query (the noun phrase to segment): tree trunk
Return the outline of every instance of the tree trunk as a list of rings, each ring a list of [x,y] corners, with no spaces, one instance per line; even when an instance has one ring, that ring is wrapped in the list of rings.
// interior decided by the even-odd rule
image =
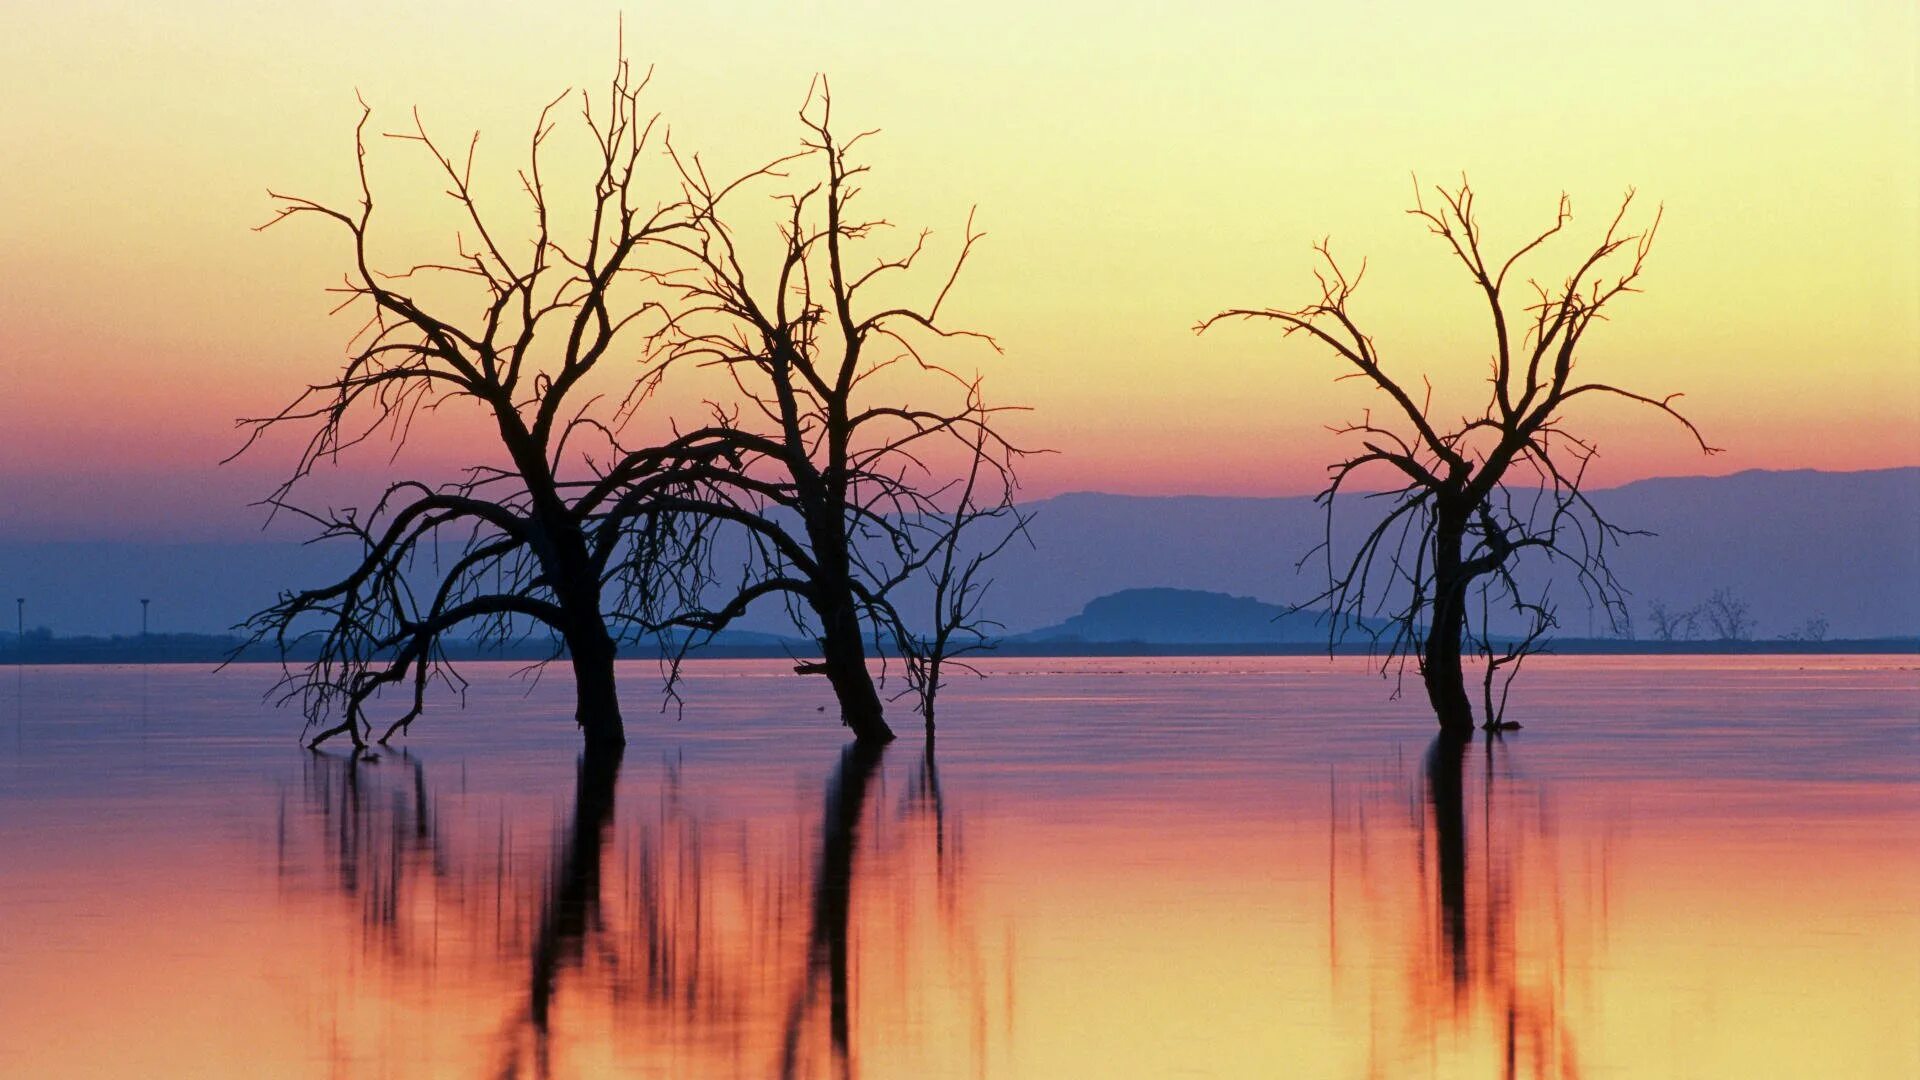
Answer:
[[[941,660],[937,651],[927,663],[926,682],[921,701],[921,707],[925,728],[925,734],[930,746],[935,734],[935,699],[940,683]]]
[[[896,737],[883,718],[883,708],[867,666],[861,629],[856,611],[849,599],[827,610],[816,610],[822,622],[823,668],[833,687],[840,705],[843,721],[861,742],[886,743]]]
[[[587,754],[618,753],[625,745],[624,727],[618,700],[614,666],[616,647],[597,613],[593,616],[573,619],[564,636],[569,650],[576,683],[576,719],[584,735]]]
[[[1464,602],[1457,596],[1447,600],[1436,600],[1423,658],[1422,675],[1429,700],[1442,730],[1454,734],[1471,733],[1474,728],[1472,709],[1464,682],[1461,642],[1464,626]]]
[[[533,545],[561,612],[563,625],[558,628],[568,649],[576,682],[576,720],[585,738],[585,753],[590,757],[623,750],[626,742],[617,695],[614,665],[617,650],[607,627],[602,605],[602,584],[590,557],[585,538],[560,495],[546,464],[546,458],[520,426],[518,414],[509,408],[501,413],[501,433],[534,499],[537,531]]]
[[[822,664],[818,668],[829,677],[841,709],[842,720],[859,741],[883,744],[896,737],[883,718],[883,708],[867,666],[859,609],[855,601],[848,556],[849,542],[844,523],[845,491],[831,489],[821,496],[825,510],[808,514],[806,533],[817,562],[811,580],[810,604],[821,623]]]
[[[1456,527],[1444,518],[1436,531],[1434,559],[1434,601],[1427,636],[1422,653],[1422,676],[1431,705],[1442,731],[1470,735],[1474,728],[1471,704],[1465,686],[1462,665],[1462,640],[1465,634],[1467,582],[1459,577],[1464,528]]]

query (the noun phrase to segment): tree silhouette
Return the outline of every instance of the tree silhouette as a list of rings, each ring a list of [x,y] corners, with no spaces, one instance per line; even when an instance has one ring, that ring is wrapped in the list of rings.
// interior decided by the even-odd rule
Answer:
[[[365,709],[388,687],[403,691],[409,704],[381,735],[383,742],[421,714],[429,682],[461,683],[441,644],[452,632],[499,643],[544,627],[572,665],[577,691],[577,718],[590,747],[617,747],[625,741],[613,674],[617,638],[658,623],[699,548],[699,525],[618,496],[633,477],[694,459],[699,451],[628,452],[618,432],[657,383],[666,365],[652,347],[666,320],[657,300],[629,287],[647,277],[642,250],[686,224],[681,203],[649,200],[636,173],[656,122],[639,105],[647,81],[621,59],[603,105],[581,94],[581,115],[596,152],[583,232],[564,240],[555,232],[542,164],[558,97],[541,111],[519,179],[527,200],[521,220],[483,210],[473,182],[477,134],[458,163],[430,135],[415,110],[412,129],[388,136],[423,148],[443,177],[464,222],[454,258],[387,273],[377,268],[375,233],[384,236],[368,168],[367,105],[355,130],[360,202],[349,210],[275,193],[281,209],[263,228],[314,216],[344,229],[352,245],[338,309],[367,313],[342,369],[272,416],[240,421],[249,432],[242,454],[273,428],[303,425],[309,435],[292,474],[265,502],[318,523],[321,539],[357,541],[360,555],[352,571],[329,584],[286,594],[247,622],[254,642],[318,638],[319,659],[285,675],[284,696],[302,700],[316,744],[343,733],[362,746],[374,731]],[[368,509],[308,511],[295,503],[296,488],[318,466],[376,437],[404,445],[417,419],[463,398],[481,408],[495,438],[495,463],[475,464],[452,482],[403,480],[390,484]],[[614,366],[621,391],[607,399],[589,376]],[[626,472],[613,483],[592,462],[616,456]]]
[[[1474,718],[1463,675],[1463,651],[1470,641],[1484,654],[1487,722],[1498,722],[1493,684],[1499,667],[1518,663],[1557,622],[1548,594],[1525,592],[1514,570],[1525,554],[1568,567],[1616,628],[1625,615],[1623,592],[1608,566],[1609,550],[1630,532],[1606,520],[1581,489],[1597,446],[1567,429],[1564,415],[1571,402],[1593,396],[1617,397],[1661,411],[1683,426],[1705,453],[1715,452],[1668,396],[1654,397],[1575,376],[1580,346],[1616,300],[1636,289],[1660,216],[1638,233],[1622,231],[1634,195],[1629,191],[1599,242],[1555,288],[1528,279],[1530,300],[1515,302],[1508,294],[1508,274],[1571,221],[1570,201],[1562,195],[1555,222],[1502,260],[1488,258],[1474,210],[1474,192],[1464,179],[1457,188],[1438,188],[1439,206],[1429,208],[1417,192],[1411,213],[1446,244],[1484,298],[1494,331],[1489,400],[1480,415],[1449,424],[1432,409],[1431,394],[1386,369],[1372,336],[1361,329],[1351,303],[1366,268],[1349,277],[1322,241],[1319,299],[1300,308],[1228,309],[1198,324],[1201,332],[1226,319],[1278,322],[1286,335],[1303,334],[1332,352],[1388,399],[1387,417],[1371,413],[1335,430],[1360,442],[1360,450],[1330,467],[1331,480],[1318,498],[1328,517],[1325,538],[1313,553],[1324,556],[1328,587],[1307,603],[1329,605],[1330,643],[1357,626],[1385,649],[1388,666],[1414,657],[1442,729],[1471,730]],[[1379,473],[1388,478],[1383,509],[1353,551],[1335,556],[1333,522],[1336,505],[1351,483],[1368,484]],[[1499,634],[1487,621],[1495,610],[1510,612],[1523,626],[1518,634]]]
[[[1018,450],[993,425],[1005,408],[985,405],[977,378],[965,378],[927,353],[929,343],[969,338],[999,351],[990,336],[945,325],[941,310],[977,240],[971,214],[949,269],[928,286],[924,304],[900,299],[896,279],[911,272],[931,237],[924,230],[907,249],[860,261],[856,253],[889,223],[860,216],[853,206],[867,168],[850,156],[871,130],[842,140],[833,132],[829,86],[820,78],[801,107],[802,148],[725,184],[710,180],[699,158],[675,155],[690,216],[688,230],[662,240],[686,260],[661,280],[678,293],[664,338],[670,361],[723,368],[740,396],[733,405],[714,404],[710,422],[675,444],[681,469],[632,481],[624,498],[697,517],[742,536],[753,557],[711,603],[678,612],[660,628],[715,634],[764,598],[783,600],[795,622],[817,634],[823,661],[802,666],[831,681],[845,722],[863,741],[892,739],[869,665],[869,644],[916,659],[953,623],[943,608],[932,636],[912,631],[897,602],[902,586],[939,564],[954,583],[951,557],[961,559],[962,595],[975,596],[977,575],[954,547],[972,523],[1011,514]],[[733,211],[743,194],[775,181],[792,181],[776,198],[783,214],[773,257],[760,264]],[[912,406],[904,395],[936,395],[950,393],[950,404]],[[943,458],[960,461],[962,480],[940,480]],[[689,476],[700,481],[702,495],[672,491]],[[915,682],[929,708],[933,683]],[[964,603],[959,623],[972,624],[972,608]]]
[[[1697,624],[1703,612],[1699,606],[1683,609],[1671,607],[1664,601],[1656,599],[1649,604],[1649,619],[1652,624],[1655,638],[1660,641],[1691,640],[1695,635]]]
[[[251,642],[319,639],[319,660],[286,674],[281,692],[304,703],[314,744],[344,733],[361,746],[374,734],[366,706],[387,688],[405,689],[410,702],[379,739],[405,731],[424,708],[429,683],[462,684],[442,644],[456,630],[487,644],[546,628],[575,672],[578,721],[592,747],[624,744],[613,669],[618,643],[654,635],[669,646],[669,686],[684,656],[766,597],[784,598],[797,624],[817,631],[823,662],[847,723],[862,740],[891,739],[869,664],[868,637],[903,658],[929,715],[942,659],[980,645],[981,564],[999,547],[962,541],[982,521],[1013,520],[1016,449],[998,434],[979,386],[924,353],[929,340],[990,337],[944,326],[940,311],[979,235],[969,221],[951,265],[926,304],[867,299],[913,268],[929,239],[856,267],[854,250],[888,223],[849,212],[865,169],[848,154],[870,132],[837,141],[825,79],[816,80],[801,111],[803,147],[724,185],[663,138],[667,198],[644,197],[641,163],[655,125],[623,53],[603,106],[582,94],[582,115],[596,155],[583,232],[563,241],[552,224],[541,158],[558,98],[540,114],[521,179],[532,235],[524,243],[473,194],[474,143],[456,164],[420,123],[392,136],[426,149],[466,222],[454,258],[387,274],[375,268],[365,106],[356,132],[361,202],[349,211],[286,195],[272,224],[311,214],[337,223],[353,241],[341,307],[371,310],[342,371],[273,416],[247,420],[247,446],[283,424],[312,428],[292,476],[265,502],[318,522],[322,539],[352,539],[361,549],[355,569],[327,585],[285,595],[250,620]],[[369,510],[303,510],[293,492],[316,466],[381,435],[399,452],[416,418],[460,398],[480,405],[497,437],[498,463],[471,466],[457,482],[397,481]],[[703,422],[652,445],[627,447],[621,432],[674,366],[717,366],[730,375],[738,400],[708,402]],[[761,278],[731,208],[749,192],[805,167],[818,179],[782,195],[781,253]],[[915,630],[895,602],[899,589],[925,575],[938,597],[933,629]],[[906,403],[930,379],[953,396],[938,408]],[[921,378],[881,388],[870,379],[904,360]],[[737,572],[714,561],[720,536],[745,552]]]
[[[924,575],[931,589],[931,620],[926,633],[909,632],[902,649],[907,659],[909,684],[917,696],[930,748],[935,734],[935,703],[949,667],[980,675],[963,657],[994,648],[990,633],[1003,625],[982,615],[981,607],[992,580],[984,572],[991,561],[1017,538],[1032,541],[1027,531],[1029,516],[1012,502],[1012,486],[995,474],[991,498],[982,498],[987,431],[977,432],[970,467],[952,512],[945,518],[945,530],[934,530],[933,552]],[[993,530],[985,538],[977,535],[984,529]]]
[[[1699,609],[1711,628],[1719,641],[1744,641],[1752,638],[1755,627],[1748,602],[1727,586],[1715,590]]]
[[[1810,642],[1822,642],[1827,639],[1830,625],[1828,619],[1823,616],[1817,615],[1810,617],[1796,629],[1783,635],[1782,640]]]

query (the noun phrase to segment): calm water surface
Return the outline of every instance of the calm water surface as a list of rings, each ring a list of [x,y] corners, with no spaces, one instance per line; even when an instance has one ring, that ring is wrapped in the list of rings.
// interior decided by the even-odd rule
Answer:
[[[656,715],[648,664],[627,670],[629,748],[620,762],[581,766],[562,677],[529,687],[509,665],[474,668],[465,708],[430,711],[404,749],[363,759],[296,748],[297,718],[260,704],[272,671],[112,668],[0,669],[0,1077],[817,1076],[865,1077],[1488,1076],[1908,1077],[1920,1075],[1920,684],[1911,658],[1544,658],[1515,695],[1525,732],[1455,749],[1433,743],[1429,719],[1358,666],[1310,658],[991,661],[989,680],[955,687],[935,749],[913,730],[881,753],[848,749],[823,687],[772,662],[704,662],[693,669],[684,717]]]

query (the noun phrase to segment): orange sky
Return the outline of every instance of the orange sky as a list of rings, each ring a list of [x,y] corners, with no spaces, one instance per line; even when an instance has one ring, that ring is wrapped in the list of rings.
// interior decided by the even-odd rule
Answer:
[[[573,5],[558,14],[506,3],[348,4],[301,10],[203,1],[162,5],[96,2],[13,11],[0,50],[8,168],[0,171],[0,489],[14,523],[113,531],[185,498],[199,515],[240,522],[277,458],[213,472],[236,442],[231,419],[278,406],[299,383],[328,374],[348,330],[320,292],[343,267],[339,238],[317,227],[251,233],[270,213],[266,187],[347,199],[355,88],[395,125],[414,103],[453,143],[482,128],[480,171],[509,184],[534,112],[559,89],[603,82],[622,10],[632,56],[659,67],[650,103],[723,172],[792,147],[792,115],[814,70],[829,71],[846,122],[885,129],[872,146],[871,204],[896,221],[956,232],[972,204],[989,235],[951,301],[956,318],[997,335],[1007,352],[954,357],[985,372],[996,399],[1033,405],[1023,437],[1060,452],[1027,468],[1031,494],[1076,490],[1293,494],[1313,489],[1338,447],[1321,425],[1354,416],[1367,398],[1318,353],[1250,327],[1194,338],[1192,322],[1222,307],[1306,300],[1315,238],[1372,265],[1359,305],[1395,369],[1471,389],[1488,353],[1474,294],[1435,242],[1404,216],[1411,170],[1435,181],[1470,172],[1496,245],[1545,223],[1562,188],[1575,198],[1575,239],[1589,239],[1629,184],[1667,212],[1644,286],[1591,341],[1589,369],[1646,392],[1685,391],[1692,414],[1727,454],[1705,460],[1673,429],[1624,408],[1593,409],[1583,429],[1603,446],[1602,481],[1759,467],[1859,468],[1920,462],[1920,112],[1912,5],[1873,2],[1815,14],[1799,4],[1620,3],[1544,27],[1536,5],[1484,4],[1444,20],[1418,6],[1221,4],[1170,19],[1157,5],[976,3],[895,10],[863,4]],[[403,257],[444,251],[427,179],[391,144],[375,148]],[[419,460],[459,458],[445,438]],[[1556,274],[1571,244],[1538,265]]]

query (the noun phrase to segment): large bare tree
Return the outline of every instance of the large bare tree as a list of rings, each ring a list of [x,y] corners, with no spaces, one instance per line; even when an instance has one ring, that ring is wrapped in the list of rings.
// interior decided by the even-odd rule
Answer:
[[[1472,732],[1473,711],[1463,674],[1463,652],[1474,646],[1483,655],[1482,706],[1487,725],[1501,725],[1507,679],[1555,624],[1555,609],[1544,588],[1525,585],[1515,570],[1527,555],[1568,570],[1615,625],[1626,616],[1623,591],[1609,568],[1609,552],[1629,531],[1606,519],[1582,487],[1597,446],[1567,427],[1568,406],[1585,398],[1617,398],[1656,410],[1675,420],[1704,453],[1716,452],[1674,404],[1677,394],[1650,396],[1577,374],[1581,345],[1619,298],[1636,290],[1660,218],[1657,212],[1643,230],[1626,229],[1634,194],[1630,190],[1601,237],[1554,285],[1532,278],[1510,289],[1510,274],[1571,222],[1571,202],[1562,194],[1554,223],[1503,257],[1486,252],[1471,188],[1464,179],[1457,188],[1437,188],[1438,204],[1428,205],[1417,188],[1411,213],[1445,244],[1472,281],[1490,319],[1492,346],[1485,410],[1451,422],[1432,407],[1430,388],[1387,368],[1373,337],[1361,328],[1352,301],[1365,270],[1349,276],[1321,242],[1320,297],[1300,308],[1232,308],[1200,323],[1197,332],[1236,318],[1278,323],[1285,336],[1306,335],[1387,399],[1382,417],[1372,411],[1336,430],[1360,443],[1358,450],[1330,467],[1331,481],[1318,498],[1326,513],[1326,537],[1314,553],[1324,557],[1328,586],[1307,604],[1330,608],[1330,641],[1357,629],[1385,648],[1387,665],[1414,658],[1440,725],[1448,732]],[[1336,553],[1335,509],[1349,488],[1369,488],[1370,523],[1353,549]],[[1503,632],[1492,624],[1501,611],[1509,624]]]
[[[677,293],[665,351],[673,363],[722,369],[737,394],[674,445],[686,459],[653,479],[614,473],[630,500],[730,529],[751,553],[737,577],[708,579],[710,602],[677,612],[657,629],[708,634],[721,630],[762,600],[784,602],[791,617],[816,635],[822,660],[802,668],[825,675],[834,688],[843,720],[862,741],[892,739],[869,662],[882,649],[907,657],[917,673],[939,668],[930,650],[952,651],[952,607],[943,609],[931,634],[911,629],[898,601],[909,582],[929,573],[974,601],[982,584],[953,539],[973,524],[1010,513],[1018,450],[994,428],[1001,408],[984,405],[977,378],[964,377],[929,351],[931,343],[967,339],[999,351],[990,336],[946,325],[941,310],[977,240],[970,216],[946,271],[929,278],[920,300],[910,300],[912,273],[929,245],[929,231],[880,255],[865,252],[889,226],[854,209],[865,167],[850,154],[872,132],[836,137],[828,84],[819,79],[800,110],[802,148],[728,182],[711,181],[699,158],[676,154],[691,225],[659,242],[678,250],[684,263],[662,279]],[[776,234],[756,233],[743,198],[775,185]],[[661,490],[695,479],[705,495]],[[929,708],[935,681],[913,681]],[[973,602],[961,604],[960,624],[972,625]]]
[[[384,231],[368,169],[367,106],[355,131],[360,201],[346,208],[274,193],[281,210],[263,229],[296,218],[317,218],[340,228],[350,243],[339,308],[366,314],[342,368],[274,415],[246,421],[247,447],[281,426],[304,428],[307,440],[290,477],[266,501],[276,510],[303,514],[319,524],[321,538],[359,545],[352,571],[324,585],[286,594],[248,622],[255,641],[318,639],[318,660],[288,673],[282,688],[305,705],[314,745],[343,733],[360,746],[377,732],[366,710],[376,696],[391,689],[405,702],[380,734],[382,742],[418,717],[435,677],[459,685],[446,648],[453,635],[497,643],[544,628],[576,676],[577,718],[590,748],[616,748],[625,741],[613,670],[619,638],[660,622],[699,547],[699,525],[618,496],[622,486],[665,465],[697,460],[700,451],[681,446],[636,452],[620,446],[619,430],[660,379],[665,364],[652,347],[666,322],[641,257],[649,245],[687,225],[685,207],[669,182],[665,202],[646,195],[640,165],[656,121],[639,104],[647,79],[621,61],[603,102],[579,96],[595,169],[570,209],[585,220],[565,237],[556,231],[542,162],[562,95],[542,110],[518,179],[525,199],[518,215],[485,211],[474,187],[476,135],[458,162],[430,136],[415,111],[411,129],[391,135],[426,152],[463,221],[453,256],[383,272],[374,249]],[[367,441],[405,444],[415,421],[461,400],[478,407],[492,433],[491,463],[474,465],[449,481],[394,481],[365,509],[307,510],[296,504],[296,491],[316,467]],[[610,484],[597,462],[621,462],[622,479]]]

